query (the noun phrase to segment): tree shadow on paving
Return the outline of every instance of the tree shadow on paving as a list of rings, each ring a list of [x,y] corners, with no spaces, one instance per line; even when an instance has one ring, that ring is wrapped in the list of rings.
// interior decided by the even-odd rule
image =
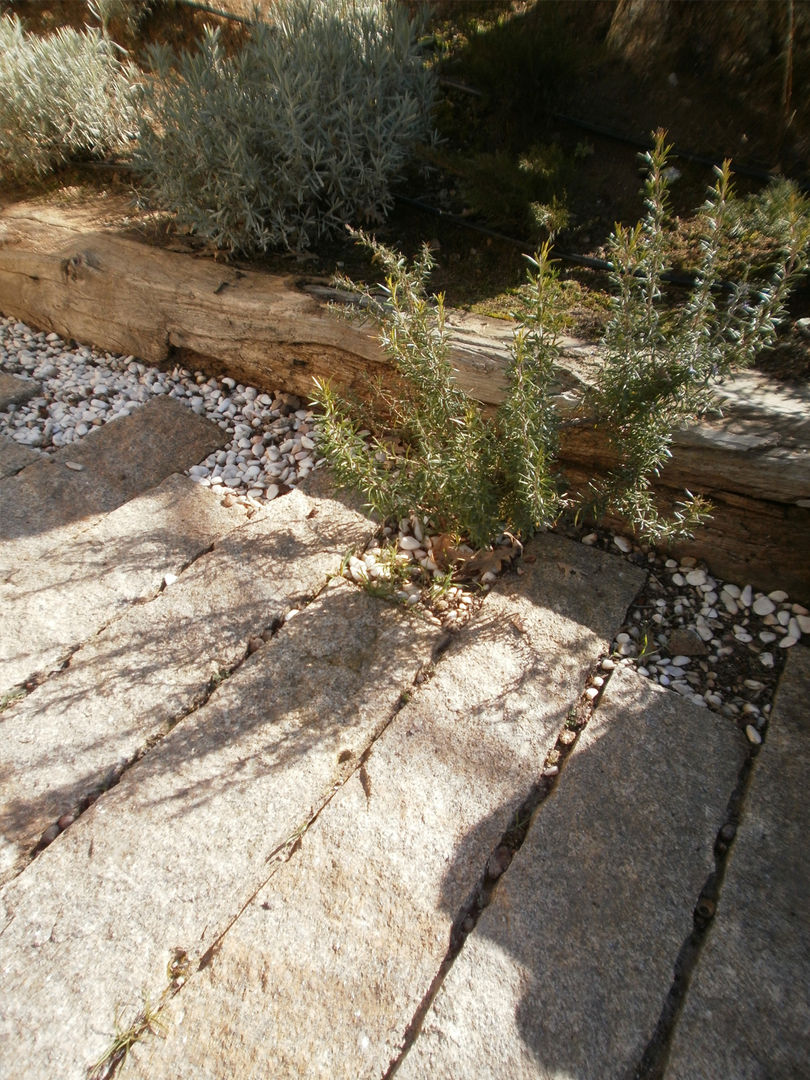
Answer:
[[[679,753],[677,736],[670,754],[661,753],[667,726],[651,714],[655,690],[642,684],[639,695],[599,729],[597,740],[575,753],[552,792],[537,811],[526,838],[456,960],[464,972],[439,990],[439,1015],[428,1014],[424,1028],[430,1041],[432,1032],[472,1026],[473,1041],[467,1052],[484,1071],[489,1051],[475,1041],[496,1028],[502,1074],[558,1076],[573,1080],[630,1080],[654,1031],[682,944],[692,930],[694,905],[712,865],[712,843],[733,784],[734,770],[718,782],[714,800],[702,797],[694,782],[695,756]],[[465,867],[482,849],[488,854],[516,824],[516,805],[507,803],[481,821],[458,845],[442,886],[442,907],[455,917],[459,911],[457,882]],[[719,738],[707,741],[707,774],[716,768]],[[484,1012],[489,1018],[480,1031],[471,1017]]]
[[[158,560],[159,565],[190,558],[197,554],[226,529],[224,514],[212,495],[210,508],[200,504],[182,509],[197,511],[191,520],[156,502],[152,507],[146,501],[139,517],[137,507],[133,507],[131,520],[119,519],[123,532],[117,536],[115,526],[119,520],[97,515],[90,515],[81,531],[64,532],[56,528],[45,537],[46,548],[26,543],[4,543],[0,549],[0,584],[10,600],[30,601],[39,594],[70,586],[79,587],[104,580],[105,574],[123,578],[128,574],[147,569]],[[234,515],[234,528],[245,519]]]
[[[273,631],[290,609],[306,602],[327,580],[327,572],[338,568],[339,556],[328,526],[308,516],[309,504],[290,503],[291,509],[280,507],[276,514],[286,516],[269,530],[267,517],[247,524],[228,535],[214,550],[196,561],[175,584],[147,603],[137,604],[76,652],[66,668],[0,716],[4,740],[0,766],[6,765],[6,776],[0,784],[3,832],[36,842],[43,829],[97,788],[110,768],[131,761],[151,740],[164,734],[178,719],[201,704],[234,667],[244,660],[250,637]]]
[[[302,797],[299,815],[310,813],[311,799],[318,800],[338,773],[339,756],[345,751],[356,758],[389,717],[402,687],[411,683],[421,660],[431,654],[423,629],[420,642],[413,623],[396,610],[347,586],[330,589],[314,611],[302,613],[216,687],[206,705],[182,718],[163,742],[148,753],[131,775],[129,813],[164,821],[166,808],[174,817],[198,813],[201,806],[223,796],[253,805],[260,820],[279,776],[295,788],[297,764],[317,750],[322,764],[302,771],[322,774],[317,789]],[[135,666],[126,652],[119,659],[130,664],[96,691],[101,708],[110,702],[98,735],[88,741],[83,726],[88,699],[69,690],[60,695],[59,680],[43,688],[42,712],[59,719],[40,758],[25,760],[23,773],[1,781],[6,797],[1,820],[7,842],[16,838],[31,851],[45,827],[76,805],[118,763],[132,758],[178,718],[173,705],[204,702],[214,683],[202,647],[184,667],[186,693],[172,702],[170,652],[163,635],[141,641]],[[274,608],[264,599],[224,612],[228,622],[235,616],[253,625],[235,633],[229,643],[231,665],[243,659],[248,635],[288,609],[288,603]],[[36,704],[29,699],[8,713],[4,754],[7,762],[13,725],[17,743],[38,737]],[[165,624],[173,635],[197,628],[193,613],[186,619]],[[132,723],[146,701],[148,723]],[[93,683],[92,659],[82,677],[85,687]],[[76,763],[75,775],[65,780],[65,760]],[[168,702],[159,700],[168,689]],[[15,725],[15,713],[24,721]]]
[[[402,690],[411,685],[420,665],[429,659],[432,634],[426,624],[404,617],[401,610],[344,584],[333,588],[284,627],[273,640],[249,658],[232,677],[220,685],[204,709],[182,721],[156,753],[145,759],[141,773],[144,806],[170,804],[174,816],[185,815],[224,794],[262,801],[265,782],[274,787],[288,775],[294,785],[298,764],[316,757],[329,759],[328,774],[337,778],[339,759],[356,762],[372,738],[390,720]],[[177,780],[167,787],[161,780],[166,774]],[[258,783],[259,794],[250,794],[250,788]]]
[[[100,521],[40,562],[14,560],[0,549],[0,563],[7,563],[0,572],[0,596],[6,620],[0,640],[0,688],[11,686],[60,663],[67,652],[159,590],[166,572],[178,573],[215,543],[220,554],[253,566],[265,576],[273,561],[289,560],[292,566],[309,548],[335,551],[337,542],[364,546],[371,528],[366,522],[353,525],[351,516],[338,507],[321,522],[308,503],[293,495],[272,504],[251,522],[240,509],[221,507],[220,498],[174,476],[159,501],[131,510],[125,506],[119,518]],[[234,600],[244,591],[247,573],[234,583]],[[271,526],[290,538],[286,541],[268,537]]]
[[[215,798],[224,787],[242,786],[286,769],[318,748],[329,746],[337,755],[349,749],[355,761],[403,700],[401,690],[409,698],[396,722],[401,726],[422,717],[439,765],[459,766],[460,727],[449,742],[430,733],[440,713],[483,731],[469,746],[463,762],[469,766],[477,756],[477,746],[488,746],[477,763],[482,777],[492,772],[494,742],[501,742],[504,755],[515,749],[514,732],[535,732],[524,741],[545,746],[546,731],[558,732],[569,706],[574,703],[596,651],[590,631],[573,620],[557,621],[553,651],[549,641],[504,624],[503,608],[509,609],[510,599],[498,596],[499,614],[481,617],[463,629],[435,668],[430,656],[437,632],[420,618],[346,585],[330,590],[317,604],[291,621],[266,648],[251,656],[233,677],[222,684],[204,711],[183,721],[157,753],[144,763],[144,772],[181,774],[184,770],[190,781],[169,798],[196,803]],[[493,658],[492,645],[507,636],[515,650],[507,665]],[[462,672],[450,662],[454,653],[465,651],[469,658]],[[228,758],[208,769],[205,757],[218,758],[225,752],[235,754],[233,769]],[[413,676],[427,667],[433,673],[412,692]],[[549,686],[571,687],[557,702]],[[381,696],[388,701],[385,712],[373,707]],[[237,740],[245,744],[245,752],[234,750]],[[454,728],[453,719],[444,720],[448,731]],[[539,711],[545,716],[541,725],[535,721]]]

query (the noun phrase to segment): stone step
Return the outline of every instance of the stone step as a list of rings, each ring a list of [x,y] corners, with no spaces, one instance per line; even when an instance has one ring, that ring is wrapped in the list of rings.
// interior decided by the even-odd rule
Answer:
[[[87,1068],[108,1049],[117,1022],[147,999],[155,1003],[167,986],[167,964],[187,961],[193,966],[215,951],[222,936],[253,895],[283,864],[279,861],[394,712],[400,696],[431,656],[438,629],[339,580],[285,625],[216,689],[204,706],[182,719],[171,732],[0,892],[0,970],[3,974],[3,1008],[0,1017],[0,1074],[7,1080],[52,1076],[65,1080],[86,1080]]]
[[[49,535],[61,538],[58,546],[41,552],[35,560],[8,560],[8,549],[17,544],[0,544],[0,561],[6,564],[0,574],[0,693],[57,665],[74,649],[123,613],[131,603],[153,596],[160,590],[165,574],[178,572],[224,534],[247,519],[243,507],[222,507],[220,497],[183,476],[173,475],[158,486],[107,514],[98,514]],[[33,547],[29,539],[21,547]]]
[[[400,1048],[406,1027],[447,952],[452,921],[481,876],[488,858],[539,775],[547,753],[583,687],[587,672],[605,650],[644,576],[617,558],[547,535],[526,548],[525,573],[488,597],[477,620],[462,631],[341,789],[303,837],[300,850],[260,889],[227,933],[211,963],[196,971],[162,1013],[165,1039],[144,1039],[124,1065],[121,1078],[214,1078],[381,1077]]]
[[[799,647],[790,649],[764,744],[758,756],[738,832],[730,855],[713,925],[694,971],[665,1074],[666,1080],[703,1080],[707,1077],[743,1077],[760,1080],[790,1080],[807,1075],[810,1056],[810,864],[807,857],[810,822],[808,745],[810,722],[807,698],[810,687],[810,649]]]
[[[440,988],[397,1075],[404,1080],[464,1080],[486,1076],[519,1080],[559,1077],[606,1080],[634,1075],[672,983],[675,960],[693,927],[693,909],[713,864],[713,845],[746,752],[745,741],[734,725],[621,667],[614,672],[601,703],[580,738],[552,796],[540,808],[525,841]],[[708,1071],[703,1078],[740,1074]]]
[[[226,443],[228,437],[218,426],[170,398],[158,396],[131,414],[95,429],[79,442],[47,456],[43,455],[20,472],[0,482],[0,540],[41,538],[39,543],[27,549],[27,558],[38,558],[44,548],[62,546],[61,538],[47,536],[52,529],[113,509],[156,486],[169,475],[183,471]],[[0,551],[0,566],[8,566],[13,554]],[[15,545],[15,556],[22,546],[24,558],[27,545]]]
[[[280,623],[288,611],[312,598],[339,569],[342,554],[350,547],[363,549],[375,528],[366,518],[329,499],[314,500],[295,492],[270,504],[265,514],[231,531],[152,601],[134,606],[72,655],[69,666],[3,713],[0,755],[0,885],[22,869],[42,836],[64,815],[74,814],[150,742],[164,734],[177,719],[204,700],[212,685],[245,657],[250,640]]]

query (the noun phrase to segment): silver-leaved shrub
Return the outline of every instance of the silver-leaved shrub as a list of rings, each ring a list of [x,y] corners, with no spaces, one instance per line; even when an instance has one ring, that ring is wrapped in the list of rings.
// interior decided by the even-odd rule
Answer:
[[[90,28],[80,32],[63,27],[44,37],[24,32],[19,18],[5,15],[0,20],[0,176],[23,179],[35,175],[44,175],[55,167],[74,158],[97,157],[122,148],[134,137],[137,129],[137,70],[123,60],[117,47],[101,30]]]
[[[152,77],[146,89],[147,105],[135,160],[150,204],[172,211],[178,222],[217,247],[233,252],[253,253],[279,246],[302,249],[351,222],[379,221],[391,206],[390,182],[402,171],[413,143],[428,136],[435,80],[420,58],[418,27],[401,4],[384,0],[276,0],[269,12],[270,21],[257,20],[249,29],[247,40],[235,54],[228,57],[217,30],[207,30],[199,51],[175,55],[166,48],[151,49]]]

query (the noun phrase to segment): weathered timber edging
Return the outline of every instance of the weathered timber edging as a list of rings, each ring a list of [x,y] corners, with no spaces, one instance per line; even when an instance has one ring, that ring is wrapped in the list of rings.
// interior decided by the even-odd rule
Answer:
[[[328,287],[250,269],[240,269],[189,253],[157,248],[123,235],[121,229],[102,223],[116,209],[109,202],[77,208],[16,204],[0,212],[0,312],[84,343],[161,365],[175,360],[220,370],[265,389],[286,389],[308,397],[314,377],[328,377],[345,389],[362,394],[375,375],[384,375],[386,362],[371,327],[347,323],[327,310]],[[677,500],[686,488],[709,495],[716,508],[711,524],[676,551],[705,558],[717,575],[766,589],[781,587],[800,600],[810,600],[810,392],[809,388],[784,390],[751,372],[728,384],[726,419],[678,433],[672,461],[662,475],[658,491],[664,502]],[[453,363],[464,392],[491,406],[500,401],[512,330],[509,322],[455,313],[448,319],[454,331]],[[573,482],[585,482],[613,463],[610,449],[600,430],[582,423],[562,432],[562,460]],[[598,360],[597,347],[568,339],[559,388],[573,395]]]

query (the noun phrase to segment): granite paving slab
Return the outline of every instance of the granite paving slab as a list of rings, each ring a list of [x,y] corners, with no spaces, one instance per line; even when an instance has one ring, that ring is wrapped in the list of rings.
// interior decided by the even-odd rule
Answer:
[[[33,380],[20,378],[0,371],[0,411],[7,411],[10,405],[20,404],[35,396],[40,390],[40,384]]]
[[[727,1080],[792,1080],[807,1075],[810,1064],[810,861],[807,856],[810,825],[808,742],[810,738],[810,649],[799,646],[790,649],[771,718],[767,738],[758,756],[737,836],[732,848],[714,922],[694,972],[671,1052],[665,1080],[703,1080],[711,1076]]]
[[[390,718],[402,693],[431,655],[437,629],[338,580],[284,627],[216,689],[204,707],[190,714],[0,893],[0,969],[4,985],[0,1020],[0,1074],[7,1080],[51,1076],[66,1080],[86,1080],[88,1067],[108,1049],[116,1026],[147,1000],[155,1002],[168,985],[168,965],[180,955],[192,968],[215,953],[222,935],[277,865],[276,860],[334,791],[350,760],[356,759]]]
[[[302,838],[300,849],[259,892],[225,936],[211,964],[196,972],[165,1010],[165,1038],[148,1039],[134,1049],[120,1077],[158,1080],[173,1078],[349,1078],[382,1077],[400,1048],[407,1026],[447,952],[453,920],[483,873],[488,858],[540,774],[546,756],[598,657],[605,651],[644,575],[621,560],[557,537],[545,536],[527,547],[525,573],[488,598],[478,618],[458,636],[349,779]]]
[[[33,561],[8,561],[8,545],[0,543],[0,560],[5,563],[0,572],[0,693],[60,663],[78,646],[124,612],[131,603],[157,594],[167,573],[176,573],[210,546],[216,538],[246,520],[244,507],[222,507],[222,498],[177,474],[145,494],[124,504],[109,514],[100,514],[60,532],[61,544]]]
[[[351,546],[363,548],[375,527],[366,518],[329,499],[313,500],[294,492],[269,504],[265,513],[230,532],[151,602],[136,605],[73,654],[69,666],[3,713],[0,752],[0,884],[21,870],[47,828],[71,813],[102,784],[109,772],[129,763],[148,743],[167,731],[173,722],[203,701],[214,683],[243,659],[260,634],[272,632],[290,610],[312,598],[339,569],[342,554]]]
[[[0,434],[0,480],[14,475],[27,466],[39,460],[41,456],[39,452],[16,441]]]
[[[556,790],[540,807],[528,834],[436,996],[418,1036],[397,1073],[398,1080],[544,1079],[625,1080],[633,1074],[657,1023],[681,945],[691,932],[693,908],[713,862],[713,844],[745,754],[744,740],[733,724],[619,667],[561,774]]]
[[[55,527],[113,509],[155,486],[173,473],[182,472],[228,441],[228,435],[215,424],[168,397],[157,397],[127,416],[114,420],[93,430],[79,442],[38,460],[13,476],[0,481],[0,541],[46,534]]]

